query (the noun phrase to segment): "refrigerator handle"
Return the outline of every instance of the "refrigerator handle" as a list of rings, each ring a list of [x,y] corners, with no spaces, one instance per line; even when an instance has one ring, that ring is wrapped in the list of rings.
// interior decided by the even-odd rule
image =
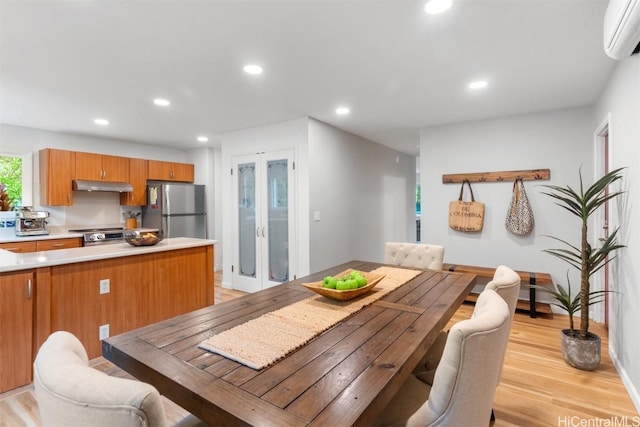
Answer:
[[[256,227],[256,237],[258,237],[259,239],[260,235],[260,227]]]
[[[167,216],[163,215],[161,217],[161,224],[163,232],[163,238],[167,238],[167,237],[171,236],[169,227],[170,221],[169,221]]]
[[[265,228],[263,225],[262,230],[262,236],[264,239],[265,235]]]

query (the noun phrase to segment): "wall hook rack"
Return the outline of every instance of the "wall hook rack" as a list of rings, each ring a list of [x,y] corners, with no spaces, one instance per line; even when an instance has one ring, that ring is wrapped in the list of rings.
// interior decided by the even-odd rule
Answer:
[[[445,174],[441,177],[444,184],[453,183],[461,183],[466,180],[472,183],[477,182],[494,182],[513,181],[517,178],[521,178],[523,181],[550,180],[550,169],[532,169],[530,170],[500,171],[490,172],[465,173],[453,174]]]

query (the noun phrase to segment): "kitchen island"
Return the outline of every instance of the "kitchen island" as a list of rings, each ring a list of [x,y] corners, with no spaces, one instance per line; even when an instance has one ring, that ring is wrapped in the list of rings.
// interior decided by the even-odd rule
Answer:
[[[0,392],[31,383],[31,364],[38,349],[50,333],[59,330],[67,330],[78,336],[92,359],[101,355],[101,337],[118,334],[206,306],[214,304],[213,264],[215,240],[184,238],[168,238],[153,246],[133,247],[126,243],[26,253],[16,253],[0,250],[0,359],[1,363]]]

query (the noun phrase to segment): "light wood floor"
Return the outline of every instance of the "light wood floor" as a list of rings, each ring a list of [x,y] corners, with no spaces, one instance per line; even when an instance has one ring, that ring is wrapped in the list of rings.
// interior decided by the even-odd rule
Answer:
[[[640,418],[608,355],[608,340],[604,329],[597,330],[603,340],[603,358],[601,367],[593,372],[583,372],[570,367],[562,360],[559,345],[559,331],[567,325],[567,316],[558,316],[532,319],[526,314],[516,313],[505,360],[502,380],[497,390],[494,408],[497,420],[493,425],[497,427],[524,426],[627,426],[640,425]],[[41,426],[32,384],[0,395],[0,427],[29,426]],[[114,376],[129,377],[126,373],[101,357],[92,361],[92,366]],[[188,415],[185,411],[165,398],[165,409],[168,420],[173,423]],[[220,277],[216,276],[215,302],[222,302],[236,297],[244,293],[219,287]],[[464,304],[456,313],[450,324],[469,317],[474,306]]]

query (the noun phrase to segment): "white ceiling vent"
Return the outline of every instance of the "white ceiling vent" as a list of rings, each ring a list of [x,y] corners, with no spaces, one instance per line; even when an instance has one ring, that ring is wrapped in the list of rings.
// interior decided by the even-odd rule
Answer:
[[[633,55],[637,55],[640,49],[640,0],[610,0],[605,16],[604,23],[604,48],[607,55],[615,59],[624,59]]]

